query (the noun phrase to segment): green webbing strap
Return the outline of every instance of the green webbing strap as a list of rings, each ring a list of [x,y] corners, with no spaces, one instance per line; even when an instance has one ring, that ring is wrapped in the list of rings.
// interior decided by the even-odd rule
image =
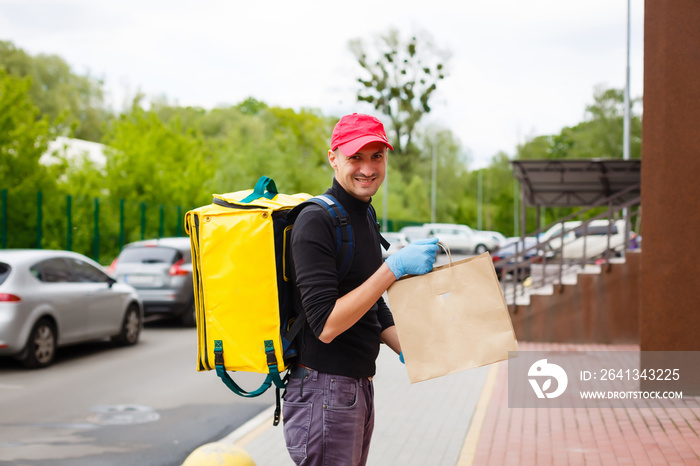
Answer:
[[[244,203],[249,203],[262,197],[272,200],[278,193],[278,191],[275,182],[270,178],[266,176],[261,176],[254,188],[253,192],[239,202]]]
[[[267,356],[267,361],[269,373],[268,378],[270,378],[277,388],[281,389],[285,388],[285,384],[280,377],[276,359],[274,345],[272,340],[264,340],[265,352]]]
[[[215,340],[215,368],[217,374],[228,388],[238,395],[244,397],[250,398],[259,396],[267,390],[273,383],[278,388],[285,388],[285,384],[280,377],[274,354],[274,346],[271,340],[265,341],[265,348],[270,372],[258,389],[249,392],[243,389],[235,383],[226,370],[224,365],[223,350],[223,345],[222,340]],[[270,355],[271,353],[273,364],[269,364],[271,360]]]

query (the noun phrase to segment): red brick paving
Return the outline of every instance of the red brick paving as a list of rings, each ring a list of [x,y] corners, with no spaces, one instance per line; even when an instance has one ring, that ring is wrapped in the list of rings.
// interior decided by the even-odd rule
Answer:
[[[500,364],[497,380],[483,425],[474,460],[474,465],[612,465],[700,465],[700,398],[687,396],[683,401],[684,407],[608,408],[508,408],[508,378],[507,363]],[[526,343],[520,342],[519,347],[524,351],[638,351],[640,347],[633,345],[589,345]]]

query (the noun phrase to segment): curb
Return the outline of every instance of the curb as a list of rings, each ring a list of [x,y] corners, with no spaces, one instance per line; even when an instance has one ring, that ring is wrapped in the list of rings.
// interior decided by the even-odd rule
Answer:
[[[242,447],[246,445],[263,433],[272,426],[272,422],[275,409],[275,405],[272,405],[254,417],[219,441],[221,443]]]
[[[274,404],[220,440],[202,445],[190,453],[183,464],[188,466],[213,465],[235,465],[255,466],[254,461],[243,447],[263,433],[271,426],[275,408]]]

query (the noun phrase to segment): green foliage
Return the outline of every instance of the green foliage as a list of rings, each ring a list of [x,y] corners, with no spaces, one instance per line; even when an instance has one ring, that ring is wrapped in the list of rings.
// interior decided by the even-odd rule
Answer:
[[[225,145],[219,154],[223,165],[231,168],[217,174],[216,185],[229,190],[237,190],[254,185],[260,175],[264,174],[274,179],[279,189],[285,192],[305,192],[316,194],[325,190],[332,178],[332,171],[327,163],[328,137],[332,129],[329,120],[311,110],[296,111],[274,107],[262,109],[252,117],[241,113],[239,119],[240,123],[229,133],[224,141]]]
[[[623,132],[624,98],[622,90],[597,88],[594,93],[594,102],[586,108],[586,120],[572,127],[564,127],[559,134],[554,135],[538,136],[517,147],[516,158],[521,159],[574,159],[597,158],[623,158]],[[631,123],[630,154],[631,158],[639,158],[641,154],[641,117],[635,113],[634,105],[640,101],[636,100],[631,103]]]
[[[146,111],[136,105],[129,114],[123,114],[105,137],[105,144],[109,147],[106,171],[106,188],[112,197],[120,199],[137,199],[143,202],[156,204],[164,202],[190,206],[209,201],[209,197],[203,195],[202,188],[211,187],[208,183],[215,171],[211,155],[208,151],[201,135],[196,130],[183,128],[177,116],[167,123],[162,121],[154,111]]]
[[[6,224],[8,228],[7,247],[34,247],[41,238],[26,233],[36,231],[37,217],[37,210],[26,208],[37,203],[25,201],[37,198],[37,192],[42,191],[48,196],[55,191],[55,183],[51,170],[40,163],[40,158],[47,148],[50,135],[47,118],[42,116],[27,94],[32,83],[29,78],[21,78],[9,75],[6,71],[0,68],[0,189],[6,190],[8,203],[15,208],[8,208],[8,218]]]
[[[436,217],[441,222],[456,222],[460,217],[460,201],[466,195],[470,185],[466,162],[460,145],[448,129],[431,127],[418,135],[418,145],[425,148],[416,158],[410,169],[402,171],[395,154],[390,152],[387,180],[389,195],[387,217],[400,220],[395,225],[422,223],[429,221],[431,217],[432,171],[433,153],[437,159],[436,208]],[[373,201],[380,218],[384,216],[384,190],[380,189]]]
[[[27,189],[34,189],[42,184],[44,171],[39,163],[39,159],[47,147],[49,139],[48,123],[45,117],[41,117],[39,111],[32,103],[27,94],[31,80],[14,77],[7,74],[4,70],[0,69],[0,182],[6,188]]]
[[[298,112],[277,107],[269,107],[263,103],[250,98],[238,105],[226,108],[216,108],[208,112],[198,109],[185,109],[165,107],[154,110],[164,121],[180,120],[182,128],[200,133],[216,166],[210,182],[211,192],[230,192],[252,187],[262,174],[274,179],[279,189],[285,192],[301,192],[318,193],[326,190],[333,173],[327,161],[328,141],[334,121],[313,110],[303,109]]]
[[[515,180],[508,156],[501,151],[492,160],[491,166],[482,173],[483,196],[482,219],[482,229],[500,231],[508,236],[512,236],[516,234],[513,227],[514,221],[514,196],[513,198]],[[469,225],[477,226],[476,220]]]
[[[32,83],[28,93],[32,101],[49,120],[58,134],[71,135],[77,138],[96,142],[100,141],[105,123],[112,117],[111,112],[104,107],[102,81],[87,75],[83,76],[73,73],[69,65],[61,58],[55,55],[43,55],[31,56],[21,49],[15,47],[11,42],[0,41],[0,68],[5,68],[9,74],[20,77],[30,77]]]

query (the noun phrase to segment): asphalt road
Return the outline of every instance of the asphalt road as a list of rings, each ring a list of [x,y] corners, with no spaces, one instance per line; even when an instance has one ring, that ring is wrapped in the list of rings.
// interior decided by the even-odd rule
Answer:
[[[138,345],[119,349],[104,341],[61,349],[56,364],[46,369],[28,371],[12,360],[0,359],[0,465],[82,466],[139,464],[145,466],[179,465],[198,446],[220,439],[274,403],[274,389],[255,399],[245,399],[233,394],[213,372],[196,372],[196,329],[183,329],[168,321],[148,322]],[[236,373],[234,379],[244,388],[255,389],[264,378],[261,374]]]

